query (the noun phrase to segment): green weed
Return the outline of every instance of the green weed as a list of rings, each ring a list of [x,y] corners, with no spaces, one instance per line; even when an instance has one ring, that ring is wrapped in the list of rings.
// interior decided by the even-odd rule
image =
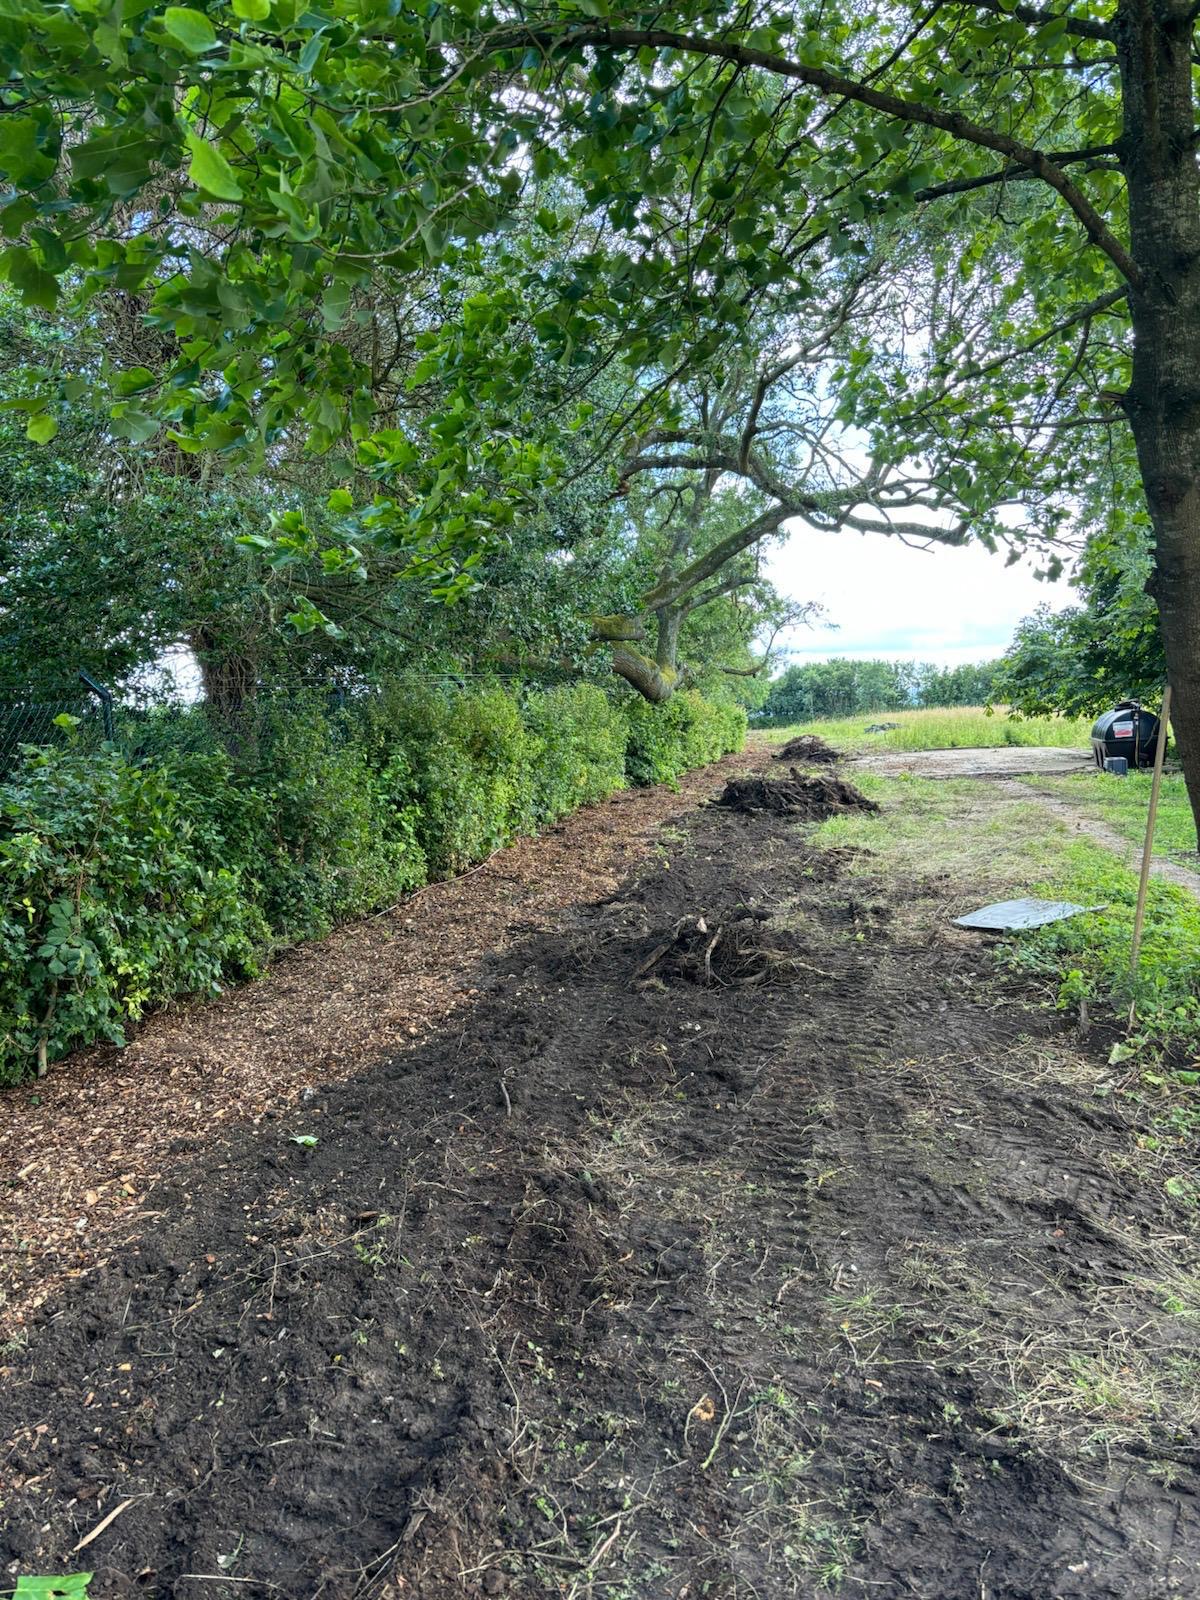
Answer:
[[[816,733],[843,751],[908,751],[938,749],[1019,746],[1045,746],[1089,748],[1091,721],[1058,717],[1025,718],[1009,716],[1002,708],[992,712],[976,707],[861,713],[851,718],[812,722],[768,731],[766,736],[772,743],[785,742],[799,733]],[[885,732],[867,733],[867,728],[876,724],[893,724]]]
[[[89,1587],[94,1575],[91,1571],[67,1575],[39,1577],[21,1576],[17,1580],[12,1600],[87,1600]]]

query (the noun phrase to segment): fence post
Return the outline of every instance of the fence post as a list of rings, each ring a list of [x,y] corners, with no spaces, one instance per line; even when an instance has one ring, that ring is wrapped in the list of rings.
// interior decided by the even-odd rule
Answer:
[[[78,676],[85,686],[89,690],[99,699],[105,740],[112,743],[115,739],[114,719],[113,710],[114,698],[110,690],[100,684],[84,670],[80,670]]]

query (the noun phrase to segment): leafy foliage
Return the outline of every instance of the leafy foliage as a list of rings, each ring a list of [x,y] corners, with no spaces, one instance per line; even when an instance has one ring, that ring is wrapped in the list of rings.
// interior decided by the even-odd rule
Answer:
[[[626,774],[626,747],[629,737],[628,720],[617,703],[596,686],[582,685],[550,689],[527,696],[523,709],[524,723],[538,746],[532,774],[532,803],[537,819],[552,822],[579,806],[597,802],[624,785]]]
[[[694,691],[684,690],[673,696],[664,706],[655,706],[639,699],[625,703],[629,724],[627,771],[634,784],[672,783],[688,769],[718,758],[722,754],[740,748],[746,729],[746,713],[739,705],[706,700]]]
[[[619,703],[588,683],[519,696],[499,686],[442,690],[416,680],[399,680],[332,711],[317,698],[276,700],[221,725],[203,707],[172,721],[143,757],[78,744],[33,751],[0,788],[0,1082],[95,1038],[123,1043],[125,1025],[175,994],[216,993],[226,981],[253,973],[278,946],[325,933],[337,923],[395,900],[427,879],[455,872],[513,839],[609,793],[626,782],[664,782],[741,744],[745,713],[689,692],[661,714],[640,702]]]
[[[87,1600],[89,1587],[95,1574],[90,1572],[57,1576],[36,1577],[27,1575],[18,1577],[12,1600]]]
[[[177,992],[216,992],[224,974],[249,972],[265,929],[241,890],[238,872],[226,864],[218,819],[203,807],[190,807],[166,770],[133,766],[117,753],[49,750],[35,755],[0,791],[0,1069],[27,1064],[40,1047],[53,1056],[86,1039],[103,1038],[122,1044],[124,1022],[138,1018],[148,1006]]]
[[[786,724],[853,715],[860,712],[891,711],[920,707],[974,706],[984,704],[993,697],[995,670],[993,663],[967,664],[945,669],[929,663],[835,658],[824,662],[795,664],[773,681],[762,709],[763,717]]]
[[[1156,604],[1145,591],[1152,564],[1144,524],[1134,524],[1121,539],[1111,536],[1092,540],[1077,580],[1083,603],[1055,613],[1043,607],[1018,625],[1013,643],[998,665],[994,694],[1023,714],[1095,715],[1132,696],[1156,704],[1167,674]]]
[[[1006,946],[1002,958],[1015,969],[1053,982],[1060,1006],[1074,1009],[1082,998],[1090,1002],[1093,1016],[1124,1020],[1132,1003],[1135,1008],[1137,1031],[1118,1048],[1123,1056],[1140,1048],[1186,1052],[1190,1062],[1200,1044],[1200,1000],[1195,985],[1200,956],[1200,908],[1186,890],[1153,880],[1149,887],[1141,957],[1136,978],[1130,972],[1130,945],[1137,894],[1137,874],[1122,865],[1111,852],[1085,844],[1072,844],[1053,883],[1036,886],[1031,892],[1105,906],[1104,911],[1052,924]]]

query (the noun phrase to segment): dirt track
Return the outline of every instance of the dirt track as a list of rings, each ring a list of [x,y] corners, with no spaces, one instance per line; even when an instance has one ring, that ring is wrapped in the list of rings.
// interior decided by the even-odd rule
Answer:
[[[142,1244],[67,1291],[7,1367],[0,1405],[5,1514],[0,1557],[9,1572],[97,1567],[96,1596],[235,1597],[545,1595],[641,1600],[843,1594],[887,1600],[1141,1600],[1200,1595],[1195,1251],[1159,1185],[1145,1180],[1127,1118],[1092,1092],[1106,1068],[1065,1042],[1054,1017],[999,998],[984,945],[934,927],[901,933],[886,885],[810,848],[787,818],[702,810],[669,852],[603,901],[559,916],[478,972],[478,996],[444,1029],[284,1117],[230,1132],[161,1183]],[[82,1556],[70,1547],[122,1507]],[[700,958],[675,959],[682,929]]]
[[[911,775],[928,778],[1005,777],[1025,774],[1066,775],[1094,770],[1092,753],[1061,747],[1003,746],[915,751],[878,750],[855,757],[849,765],[862,765],[884,776]]]

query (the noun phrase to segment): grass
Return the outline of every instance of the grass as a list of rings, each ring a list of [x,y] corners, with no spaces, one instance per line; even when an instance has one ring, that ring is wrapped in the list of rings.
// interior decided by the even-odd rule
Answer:
[[[912,751],[916,750],[1018,746],[1090,747],[1091,720],[1055,717],[1027,718],[1012,717],[999,708],[992,712],[980,707],[967,707],[863,713],[844,719],[818,721],[764,730],[769,741],[782,743],[802,732],[817,734],[848,753],[878,750]],[[868,734],[865,729],[878,722],[896,725],[884,732]]]
[[[992,788],[973,779],[926,779],[910,776],[886,777],[854,772],[855,785],[882,806],[881,814],[853,813],[832,817],[817,830],[814,841],[821,845],[848,846],[872,852],[858,863],[857,870],[899,876],[909,885],[913,910],[930,897],[957,916],[991,892],[1006,897],[1056,869],[1068,839],[1067,829],[1035,800]]]
[[[1122,1019],[1132,1011],[1133,1023],[1126,1042],[1114,1049],[1114,1061],[1164,1051],[1173,1061],[1200,1053],[1200,905],[1190,893],[1174,885],[1152,880],[1148,891],[1145,927],[1138,973],[1135,978],[1129,967],[1138,875],[1102,846],[1074,841],[1064,847],[1056,870],[1030,892],[1105,906],[1105,910],[1053,924],[1006,946],[1004,958],[1010,967],[1057,983],[1058,1004],[1067,1007],[1084,1002],[1096,1012]],[[1184,1068],[1185,1085],[1200,1076]]]
[[[1123,780],[1097,771],[1062,777],[1033,777],[1029,781],[1046,790],[1058,794],[1082,812],[1108,824],[1130,842],[1140,846],[1144,838],[1152,778],[1149,771],[1131,772]],[[1164,774],[1155,839],[1155,852],[1175,858],[1185,865],[1196,866],[1197,834],[1182,774]]]
[[[1200,1055],[1200,906],[1186,890],[1156,880],[1150,883],[1141,960],[1136,981],[1129,968],[1137,879],[1136,864],[1127,865],[1101,844],[1082,840],[1037,802],[974,780],[935,780],[862,774],[859,785],[884,808],[879,815],[853,814],[831,818],[816,832],[817,843],[869,850],[850,870],[902,879],[908,887],[908,914],[915,924],[949,920],[988,899],[1005,899],[1027,894],[1105,906],[1105,910],[1063,921],[997,943],[1001,966],[1043,985],[1049,999],[1094,1021],[1124,1025],[1132,1004],[1135,1022],[1114,1052],[1114,1064],[1136,1057],[1151,1067],[1170,1060],[1178,1085],[1190,1093],[1200,1082],[1190,1058]],[[1200,1124],[1200,1102],[1184,1121],[1193,1133]]]

